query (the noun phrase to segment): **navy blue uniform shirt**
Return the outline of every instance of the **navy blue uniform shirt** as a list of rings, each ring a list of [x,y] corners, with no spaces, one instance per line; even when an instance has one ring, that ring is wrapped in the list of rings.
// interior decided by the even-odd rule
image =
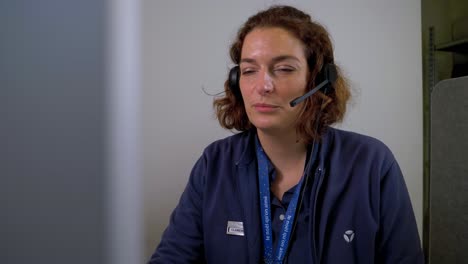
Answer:
[[[309,220],[309,202],[311,189],[310,182],[304,188],[304,199],[302,202],[301,208],[298,208],[296,214],[297,221],[295,229],[291,236],[287,253],[285,258],[284,263],[305,264],[314,264],[309,254],[303,254],[311,249],[309,238]],[[290,202],[298,185],[298,184],[287,190],[283,195],[282,200],[279,200],[272,192],[270,193],[271,201],[271,214],[273,243],[273,249],[276,250],[284,218]],[[270,183],[273,183],[276,177],[276,170],[270,160],[268,158],[269,164]],[[308,162],[314,162],[309,160],[311,155],[311,146],[309,146],[306,160],[305,169]]]
[[[313,262],[309,254],[303,254],[310,250],[309,231],[309,213],[307,209],[308,207],[308,198],[310,195],[310,185],[308,185],[304,191],[306,198],[301,208],[296,215],[297,219],[297,223],[295,228],[295,232],[291,235],[289,248],[284,262],[287,263],[299,264],[303,263],[312,264]],[[272,228],[274,245],[273,249],[276,249],[280,232],[287,209],[295,190],[298,186],[297,185],[285,192],[281,201],[271,193],[272,214]]]

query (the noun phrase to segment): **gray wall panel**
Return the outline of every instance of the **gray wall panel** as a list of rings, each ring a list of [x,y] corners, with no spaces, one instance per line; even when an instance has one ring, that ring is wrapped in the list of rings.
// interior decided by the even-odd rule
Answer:
[[[104,263],[105,189],[106,172],[105,163],[105,63],[104,59],[105,39],[105,1],[86,0],[82,1],[64,1],[44,0],[40,1],[1,1],[0,6],[0,136],[0,173],[1,177],[0,190],[0,263],[14,264],[19,263]]]
[[[468,253],[467,249],[468,243],[468,154],[468,77],[446,80],[437,84],[432,94],[431,143],[430,213],[429,220],[430,225],[429,238],[429,259],[431,264],[446,263],[468,263]]]

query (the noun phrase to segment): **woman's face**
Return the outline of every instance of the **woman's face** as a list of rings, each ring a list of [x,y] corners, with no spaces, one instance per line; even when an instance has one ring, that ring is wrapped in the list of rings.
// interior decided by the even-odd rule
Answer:
[[[242,49],[240,67],[240,88],[249,120],[256,128],[266,132],[275,132],[288,133],[295,131],[297,118],[302,106],[291,107],[288,103],[306,92],[309,71],[304,51],[305,49],[303,43],[288,31],[281,28],[256,28],[245,37]]]

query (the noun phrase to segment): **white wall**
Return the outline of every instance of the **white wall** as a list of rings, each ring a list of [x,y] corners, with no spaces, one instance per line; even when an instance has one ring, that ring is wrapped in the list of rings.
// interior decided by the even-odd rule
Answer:
[[[393,151],[405,175],[420,230],[422,225],[422,97],[420,0],[379,1],[371,0],[348,1],[344,0],[321,1],[317,0],[299,1],[230,1],[204,0],[200,1],[143,1],[142,27],[143,53],[143,90],[144,200],[146,243],[146,256],[150,255],[159,241],[162,232],[168,222],[169,214],[177,203],[193,165],[205,146],[214,140],[231,134],[231,132],[222,130],[214,118],[212,107],[212,97],[205,95],[202,88],[211,93],[221,92],[230,63],[228,56],[228,47],[238,28],[249,16],[273,3],[292,4],[308,12],[328,28],[334,41],[336,62],[342,67],[353,84],[354,98],[342,128],[370,135],[384,141]]]

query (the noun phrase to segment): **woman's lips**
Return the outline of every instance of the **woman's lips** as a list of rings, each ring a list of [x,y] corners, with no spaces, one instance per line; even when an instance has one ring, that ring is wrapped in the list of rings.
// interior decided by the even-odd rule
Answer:
[[[279,107],[275,105],[266,104],[258,103],[259,104],[254,104],[253,106],[256,111],[263,113],[267,113],[276,111]]]

